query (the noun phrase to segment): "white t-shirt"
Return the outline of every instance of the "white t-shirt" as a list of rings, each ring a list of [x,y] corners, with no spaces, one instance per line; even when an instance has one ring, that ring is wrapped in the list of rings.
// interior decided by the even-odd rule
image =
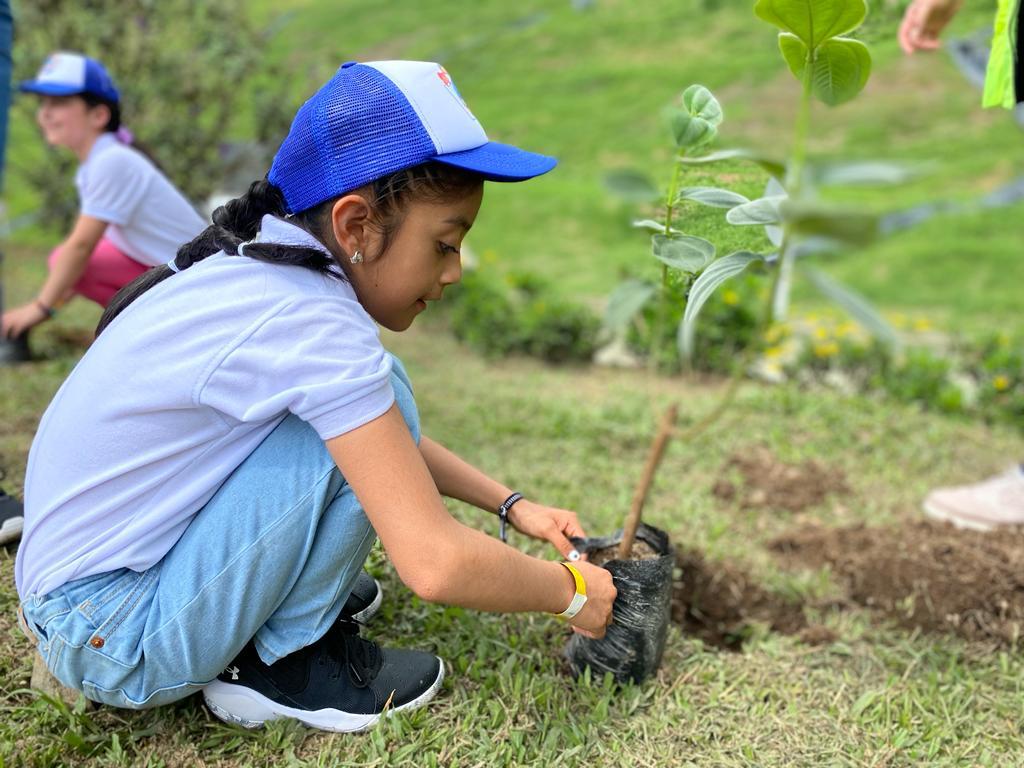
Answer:
[[[395,400],[390,381],[392,362],[380,343],[377,325],[358,302],[350,284],[301,267],[272,265],[249,258],[218,253],[167,279],[143,294],[103,331],[66,380],[44,414],[30,451],[25,486],[25,526],[14,572],[21,598],[48,592],[72,580],[121,568],[143,571],[161,560],[215,491],[290,411],[307,422],[326,440],[354,429],[385,413]],[[313,237],[287,222],[266,216],[258,240],[323,248]]]
[[[109,131],[98,138],[76,173],[75,182],[79,192],[81,213],[109,223],[105,235],[119,250],[140,263],[153,266],[165,263],[172,259],[180,246],[196,237],[205,227],[203,220],[188,201],[144,155],[117,140]]]

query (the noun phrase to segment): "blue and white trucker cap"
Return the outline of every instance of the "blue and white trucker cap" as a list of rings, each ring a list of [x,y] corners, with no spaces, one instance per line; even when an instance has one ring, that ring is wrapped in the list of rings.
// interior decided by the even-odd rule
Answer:
[[[81,54],[66,52],[57,52],[50,55],[44,63],[34,80],[23,81],[19,85],[19,91],[44,95],[61,96],[84,94],[90,94],[110,102],[117,103],[121,100],[118,91],[111,76],[99,61]]]
[[[482,127],[466,105],[446,70],[437,63],[413,61],[382,61],[365,63],[349,62],[342,65],[332,79],[300,108],[287,136],[277,151],[268,175],[269,181],[282,190],[290,213],[299,212],[393,172],[432,160],[476,173],[488,180],[509,182],[525,180],[549,172],[558,162],[553,158],[489,140]]]

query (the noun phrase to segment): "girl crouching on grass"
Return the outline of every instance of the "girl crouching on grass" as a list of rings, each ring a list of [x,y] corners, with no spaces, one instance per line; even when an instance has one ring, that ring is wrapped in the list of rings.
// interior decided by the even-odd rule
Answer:
[[[49,57],[34,80],[22,82],[19,90],[40,96],[37,121],[48,144],[70,149],[81,162],[74,180],[80,197],[80,213],[70,233],[49,257],[49,274],[34,300],[5,312],[0,319],[0,336],[15,339],[54,315],[58,306],[75,293],[106,307],[116,292],[148,269],[171,259],[179,246],[195,237],[203,228],[203,222],[191,205],[133,140],[131,134],[121,124],[120,96],[115,84],[101,63],[81,54],[57,52]]]
[[[360,730],[385,712],[419,706],[435,695],[445,674],[442,661],[429,653],[382,648],[360,636],[350,595],[375,536],[379,536],[401,580],[425,600],[496,612],[542,611],[560,615],[583,635],[603,637],[616,593],[609,572],[581,561],[567,537],[584,535],[574,513],[525,500],[421,433],[411,386],[401,364],[381,347],[376,324],[402,332],[461,275],[459,248],[480,209],[484,181],[520,181],[549,171],[555,160],[489,140],[441,66],[423,62],[346,63],[299,111],[266,179],[214,214],[214,224],[181,250],[171,263],[143,275],[116,297],[100,322],[99,335],[46,411],[31,450],[26,481],[26,528],[15,569],[24,619],[52,673],[93,700],[138,709],[174,701],[201,689],[217,717],[251,727],[284,716],[330,731]],[[537,560],[456,521],[442,504],[442,494],[493,511],[503,508],[518,531],[552,543],[573,564]]]

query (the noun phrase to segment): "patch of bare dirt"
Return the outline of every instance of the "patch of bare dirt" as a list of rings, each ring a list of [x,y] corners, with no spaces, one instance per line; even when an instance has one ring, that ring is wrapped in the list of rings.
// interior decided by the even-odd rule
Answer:
[[[831,631],[824,627],[809,626],[800,604],[789,602],[763,588],[743,569],[727,562],[708,563],[700,552],[693,550],[680,550],[677,554],[677,564],[682,574],[673,586],[672,617],[682,628],[685,634],[699,637],[707,644],[730,650],[738,650],[749,636],[754,622],[766,624],[772,631],[797,635],[813,645],[832,641]],[[829,640],[822,639],[828,632]]]
[[[776,539],[768,546],[791,567],[820,567],[827,564],[840,577],[851,601],[880,610],[905,626],[930,631],[951,632],[971,640],[992,641],[1002,645],[1015,645],[1024,630],[1024,529],[986,533],[958,530],[947,524],[922,520],[891,527],[802,528]]]
[[[841,471],[814,460],[808,460],[798,464],[787,464],[780,461],[765,447],[756,446],[741,452],[734,453],[725,464],[712,489],[712,494],[722,501],[746,508],[771,508],[797,512],[820,503],[831,494],[840,494],[848,492],[845,476]],[[738,473],[739,481],[733,479]]]

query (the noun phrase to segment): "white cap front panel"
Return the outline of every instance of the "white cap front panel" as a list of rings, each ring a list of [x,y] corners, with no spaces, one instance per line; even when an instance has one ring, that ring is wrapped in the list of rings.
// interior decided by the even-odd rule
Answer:
[[[86,81],[86,61],[84,57],[77,54],[62,52],[57,52],[48,57],[41,68],[36,79],[37,83],[51,83],[84,89]]]
[[[407,61],[379,61],[365,64],[376,69],[392,81],[409,101],[434,143],[439,155],[453,153],[475,148],[489,142],[482,127],[463,100],[451,78],[443,67],[435,63]]]

